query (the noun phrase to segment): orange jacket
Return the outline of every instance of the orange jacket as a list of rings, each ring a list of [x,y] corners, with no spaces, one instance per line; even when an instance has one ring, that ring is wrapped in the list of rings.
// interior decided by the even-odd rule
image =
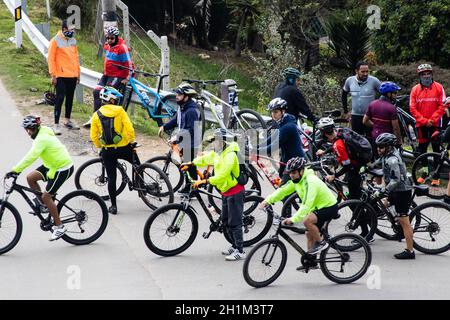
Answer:
[[[49,72],[51,76],[59,77],[72,78],[80,78],[80,68],[78,55],[78,51],[75,39],[71,38],[66,38],[60,30],[55,37],[50,41],[48,55],[48,60]]]
[[[445,109],[442,102],[445,100],[445,93],[442,85],[434,81],[430,87],[425,87],[418,83],[411,91],[410,98],[410,111],[416,120],[416,127],[420,127],[425,126],[429,120],[432,120],[435,127],[439,127],[439,121],[445,112]]]

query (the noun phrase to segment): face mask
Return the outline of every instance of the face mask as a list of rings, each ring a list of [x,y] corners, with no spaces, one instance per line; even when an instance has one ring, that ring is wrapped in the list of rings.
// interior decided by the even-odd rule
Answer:
[[[302,177],[300,177],[296,179],[292,179],[293,183],[295,183],[296,184],[300,182],[301,178]]]
[[[34,133],[31,135],[31,138],[34,140],[36,137],[39,131],[39,129],[40,128],[36,129]]]
[[[431,86],[432,82],[433,82],[433,78],[431,77],[428,78],[420,77],[420,82],[423,86],[427,87]]]
[[[74,31],[66,31],[62,33],[65,34],[63,35],[67,38],[72,38],[74,34]]]

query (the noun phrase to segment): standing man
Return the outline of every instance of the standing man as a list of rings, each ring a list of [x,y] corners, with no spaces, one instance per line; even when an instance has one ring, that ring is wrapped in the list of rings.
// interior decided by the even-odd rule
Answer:
[[[129,69],[134,67],[131,58],[130,51],[125,42],[119,35],[120,33],[118,28],[110,25],[105,32],[106,41],[104,48],[105,55],[103,76],[102,76],[93,92],[94,100],[94,112],[100,108],[102,104],[100,97],[100,92],[104,86],[113,87],[123,93],[123,91],[130,78],[132,73]],[[82,126],[88,128],[89,128],[91,124],[92,118]],[[117,65],[123,66],[125,68],[118,67]],[[118,101],[119,105],[123,101]]]
[[[416,125],[418,132],[419,152],[422,154],[427,152],[428,146],[431,141],[432,147],[434,152],[439,152],[440,148],[438,139],[432,140],[431,138],[434,132],[439,130],[440,122],[442,115],[446,112],[443,103],[445,99],[445,93],[442,85],[433,80],[432,66],[428,64],[422,64],[416,69],[419,76],[419,84],[418,84],[412,88],[410,96],[410,111],[416,121]]]
[[[311,111],[305,99],[298,88],[300,84],[300,80],[301,72],[295,68],[289,67],[282,71],[285,82],[280,84],[275,90],[275,94],[273,98],[281,98],[287,102],[287,108],[286,112],[294,116],[297,122],[299,116],[299,112],[307,116],[308,120],[315,122],[316,118]]]
[[[342,96],[342,103],[344,112],[349,119],[348,100],[348,96],[350,93],[352,98],[351,121],[352,130],[364,136],[370,137],[369,136],[371,130],[363,125],[363,118],[367,111],[369,104],[375,99],[381,83],[377,78],[369,75],[369,66],[367,62],[358,62],[355,69],[356,75],[347,78],[343,87]]]
[[[76,40],[73,38],[74,34],[74,28],[69,28],[65,19],[62,23],[62,28],[53,39],[49,42],[48,60],[48,64],[52,85],[56,87],[56,98],[54,110],[54,117],[55,125],[53,129],[56,135],[60,135],[61,131],[59,123],[63,101],[65,100],[65,116],[66,120],[65,125],[68,129],[80,129],[70,118],[72,110],[75,89],[80,80],[80,69],[77,45]]]

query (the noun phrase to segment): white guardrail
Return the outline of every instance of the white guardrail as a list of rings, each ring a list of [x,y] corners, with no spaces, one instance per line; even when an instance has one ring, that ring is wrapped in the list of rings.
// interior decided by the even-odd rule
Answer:
[[[26,14],[22,11],[22,28],[25,32],[30,40],[43,56],[47,59],[48,54],[49,42],[35,26]],[[101,73],[82,67],[81,68],[80,84],[87,88],[94,89],[102,75]],[[205,120],[209,122],[217,122],[217,120],[209,109],[205,109]],[[3,0],[3,1],[13,16],[15,11],[14,4],[14,0]],[[133,103],[141,104],[139,99],[135,93],[133,93],[132,98]],[[161,90],[159,94],[163,97],[172,93],[168,91]],[[169,104],[175,107],[177,106],[175,101],[170,100]],[[269,120],[269,117],[263,116],[264,120]],[[149,96],[150,101],[153,103],[153,97]]]

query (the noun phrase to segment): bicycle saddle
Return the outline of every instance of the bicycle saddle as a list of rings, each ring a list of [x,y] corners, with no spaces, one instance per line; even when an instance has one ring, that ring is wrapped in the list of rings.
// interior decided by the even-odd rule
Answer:
[[[376,177],[383,177],[383,170],[381,169],[368,169],[368,173]]]
[[[428,195],[429,189],[429,187],[425,185],[414,185],[413,187],[417,196],[424,196]]]

